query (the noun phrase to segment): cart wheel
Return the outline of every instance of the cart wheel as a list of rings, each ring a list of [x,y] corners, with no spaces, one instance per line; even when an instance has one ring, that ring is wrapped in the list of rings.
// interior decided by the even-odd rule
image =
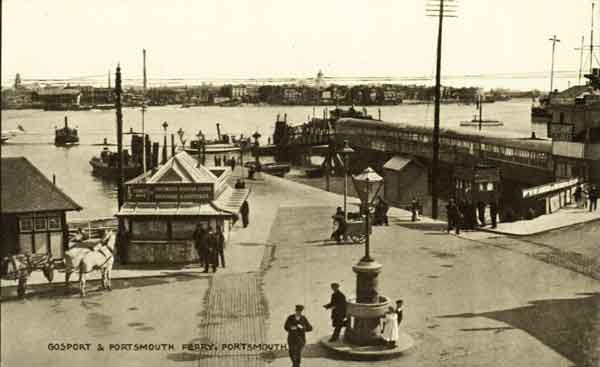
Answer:
[[[27,278],[25,277],[20,277],[18,281],[17,292],[18,297],[20,298],[24,298],[26,292],[26,288]]]
[[[365,235],[363,234],[351,234],[350,236],[351,240],[355,243],[362,243],[365,239]]]
[[[44,275],[49,282],[52,282],[54,277],[54,267],[52,263],[51,263],[42,270]]]

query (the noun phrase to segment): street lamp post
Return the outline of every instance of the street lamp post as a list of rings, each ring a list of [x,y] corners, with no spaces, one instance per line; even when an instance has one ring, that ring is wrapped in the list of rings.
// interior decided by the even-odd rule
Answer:
[[[257,168],[258,171],[259,169],[260,164],[259,159],[259,150],[258,152],[259,144],[259,139],[262,135],[257,131],[256,130],[252,136],[254,138],[255,142],[254,141],[255,156],[255,160]]]
[[[164,121],[162,125],[162,126],[164,130],[164,138],[162,156],[162,164],[165,164],[167,160],[167,131],[168,125],[167,121]]]
[[[354,151],[350,146],[349,148],[348,140],[344,140],[344,145],[342,149],[338,153],[343,156],[344,168],[344,208],[343,206],[344,213],[344,217],[346,223],[348,221],[347,208],[348,183],[349,161],[349,157]]]
[[[346,336],[350,342],[359,345],[371,345],[379,343],[379,321],[389,304],[389,299],[379,294],[378,287],[378,276],[382,269],[382,265],[376,262],[370,255],[370,208],[373,198],[376,197],[383,184],[383,178],[376,173],[372,168],[369,167],[358,175],[352,176],[355,187],[361,201],[363,210],[366,214],[365,219],[365,254],[352,269],[357,274],[356,283],[356,298],[349,301],[347,313],[354,321],[352,327],[346,331]]]

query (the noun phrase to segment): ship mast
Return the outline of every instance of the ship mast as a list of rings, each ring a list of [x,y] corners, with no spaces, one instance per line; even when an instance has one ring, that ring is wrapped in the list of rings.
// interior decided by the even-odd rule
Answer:
[[[146,148],[145,121],[146,99],[146,89],[147,85],[146,68],[146,51],[144,48],[143,51],[143,95],[141,113],[142,111],[142,125],[141,129],[142,135],[142,161],[143,167],[144,179],[145,181],[147,169],[146,158]]]
[[[593,57],[594,41],[593,37],[594,33],[594,13],[595,1],[592,1],[591,21],[590,38],[590,65],[589,63],[590,70],[590,74],[592,74],[593,70]]]

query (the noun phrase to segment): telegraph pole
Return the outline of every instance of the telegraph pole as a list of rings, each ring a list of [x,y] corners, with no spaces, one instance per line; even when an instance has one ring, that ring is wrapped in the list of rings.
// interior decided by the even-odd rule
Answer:
[[[457,17],[453,14],[456,10],[454,0],[432,0],[428,3],[427,16],[438,16],[438,22],[437,47],[436,73],[434,121],[432,146],[433,150],[431,178],[432,215],[435,220],[438,216],[438,200],[439,188],[438,186],[440,173],[439,172],[439,140],[440,118],[441,81],[441,65],[443,17]]]
[[[553,41],[552,46],[552,60],[551,67],[550,86],[550,95],[554,92],[553,86],[554,69],[555,51],[555,47],[556,43],[561,41],[557,39],[556,35],[552,35],[554,36],[548,40]]]
[[[581,47],[578,49],[576,48],[575,50],[580,50],[580,60],[578,78],[578,85],[581,85],[581,81],[583,64],[583,60],[584,42],[584,36],[582,36],[581,41]]]
[[[117,153],[119,158],[118,161],[119,176],[118,185],[118,209],[120,210],[124,202],[124,167],[123,146],[123,142],[122,138],[123,134],[123,120],[121,100],[122,96],[121,73],[120,65],[118,65],[116,70],[115,91],[116,102],[115,100],[117,128]]]
[[[590,61],[589,65],[590,69],[589,71],[591,75],[593,71],[593,60],[594,40],[593,38],[594,34],[594,13],[595,1],[592,1],[591,21],[590,38]]]
[[[146,73],[146,51],[147,50],[143,49],[143,97],[141,110],[142,114],[142,161],[143,166],[144,180],[146,179],[147,166],[146,147],[145,120],[146,102],[146,88],[147,84]]]

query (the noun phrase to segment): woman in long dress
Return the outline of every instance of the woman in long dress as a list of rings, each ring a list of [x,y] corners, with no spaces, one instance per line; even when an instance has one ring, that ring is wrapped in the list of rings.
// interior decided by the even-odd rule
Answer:
[[[391,347],[394,347],[399,335],[399,331],[397,319],[397,315],[394,307],[390,306],[383,319],[382,320],[382,333],[381,335],[386,344]]]

